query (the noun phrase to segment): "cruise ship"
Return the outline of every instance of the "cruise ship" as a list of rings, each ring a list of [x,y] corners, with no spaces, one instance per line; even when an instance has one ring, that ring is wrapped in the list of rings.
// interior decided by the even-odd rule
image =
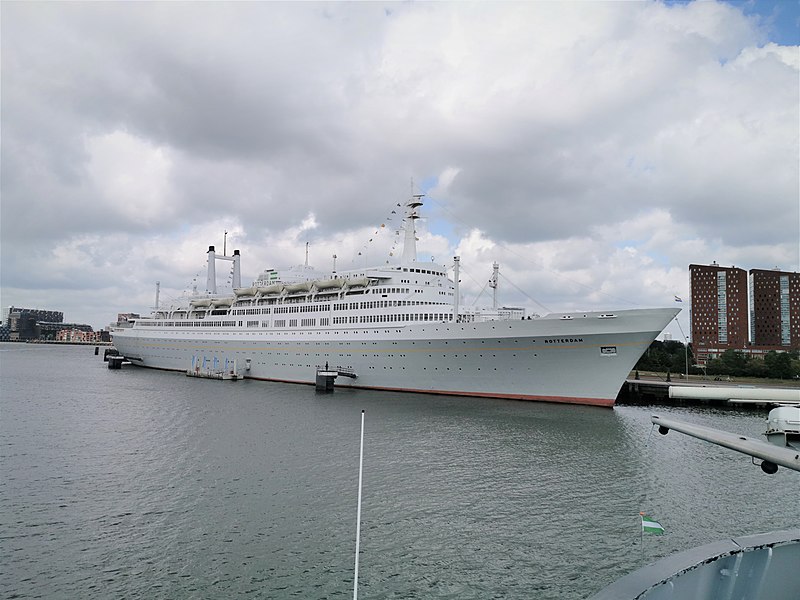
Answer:
[[[236,378],[314,384],[320,370],[335,378],[336,386],[382,390],[569,403],[612,407],[622,384],[641,355],[680,309],[668,308],[553,313],[542,316],[526,314],[525,309],[496,307],[498,268],[496,263],[489,283],[495,290],[495,301],[490,308],[467,308],[459,305],[459,260],[456,256],[452,280],[447,267],[417,260],[415,224],[422,204],[422,195],[412,195],[405,205],[403,220],[403,251],[398,263],[340,271],[319,272],[305,264],[283,271],[268,268],[249,286],[241,286],[241,253],[236,249],[231,256],[217,255],[213,246],[209,247],[206,291],[192,294],[177,306],[155,309],[151,315],[112,329],[114,346],[132,365],[197,374],[229,374]],[[217,293],[216,264],[219,260],[231,262],[232,294]]]

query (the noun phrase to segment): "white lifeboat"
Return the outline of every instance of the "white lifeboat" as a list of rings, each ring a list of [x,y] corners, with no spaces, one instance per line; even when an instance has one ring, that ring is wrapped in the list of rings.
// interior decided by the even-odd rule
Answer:
[[[280,294],[284,288],[283,284],[272,284],[274,285],[264,286],[258,287],[257,290],[259,294],[264,295]]]
[[[254,287],[249,287],[245,288],[240,288],[233,290],[236,297],[253,296],[258,292],[258,288]]]
[[[318,290],[336,289],[341,288],[344,284],[346,280],[339,278],[333,278],[335,279],[323,280],[319,280],[314,282],[314,284]]]
[[[310,290],[311,286],[311,282],[302,282],[304,283],[290,284],[285,286],[286,293],[306,292]]]
[[[363,277],[359,278],[351,279],[346,281],[348,287],[366,287],[369,283],[369,277]]]

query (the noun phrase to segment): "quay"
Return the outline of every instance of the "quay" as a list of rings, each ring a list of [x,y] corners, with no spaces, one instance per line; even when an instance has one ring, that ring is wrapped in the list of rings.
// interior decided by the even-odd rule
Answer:
[[[672,406],[731,406],[729,399],[746,398],[752,401],[747,404],[736,404],[737,408],[745,406],[754,408],[767,406],[777,401],[800,402],[800,383],[784,381],[776,382],[760,380],[756,382],[748,382],[722,380],[696,379],[685,380],[681,376],[661,375],[645,375],[639,378],[629,377],[621,388],[616,401],[617,405],[649,405],[654,404]],[[670,394],[670,386],[674,390]],[[696,393],[691,392],[696,389]]]

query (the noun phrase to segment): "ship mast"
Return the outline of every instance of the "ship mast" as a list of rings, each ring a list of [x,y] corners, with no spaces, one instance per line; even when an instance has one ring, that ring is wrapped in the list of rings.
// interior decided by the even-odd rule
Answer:
[[[416,242],[416,233],[415,222],[419,217],[418,207],[422,206],[421,200],[425,194],[413,194],[406,205],[405,226],[405,234],[402,261],[408,263],[417,261]]]
[[[499,265],[496,261],[493,264],[493,272],[488,284],[493,291],[493,310],[497,310],[497,289],[498,285]]]
[[[459,286],[460,278],[460,257],[456,256],[454,259],[454,294],[453,317],[453,322],[456,323],[459,321],[459,298],[460,290]]]

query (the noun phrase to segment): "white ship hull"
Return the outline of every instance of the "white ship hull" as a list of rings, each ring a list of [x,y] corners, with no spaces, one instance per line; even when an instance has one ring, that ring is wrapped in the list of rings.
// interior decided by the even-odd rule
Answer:
[[[131,327],[120,327],[112,332],[116,348],[133,363],[146,367],[179,371],[235,372],[245,378],[313,384],[319,369],[347,373],[338,376],[337,385],[361,388],[576,403],[611,407],[625,379],[643,352],[676,314],[678,309],[647,309],[602,313],[577,313],[527,317],[523,308],[497,308],[498,264],[489,283],[495,294],[492,309],[460,309],[459,258],[454,258],[454,277],[450,279],[447,266],[417,262],[415,228],[422,195],[413,195],[405,207],[403,256],[399,263],[341,271],[319,272],[305,265],[281,272],[268,268],[249,287],[241,286],[240,253],[236,249],[232,256],[217,256],[212,245],[208,251],[208,278],[205,292],[196,292],[179,306],[155,310],[151,318],[135,319]],[[232,262],[232,294],[225,296],[217,292],[215,264],[219,260]]]
[[[314,384],[317,368],[352,370],[356,377],[339,377],[335,385],[359,388],[587,404],[612,407],[621,386],[642,353],[677,313],[678,308],[619,310],[612,315],[600,313],[557,314],[535,319],[457,323],[437,322],[382,326],[322,327],[284,331],[248,329],[241,320],[237,327],[204,327],[198,331],[163,326],[154,321],[113,331],[114,343],[119,352],[140,366],[183,372],[197,364],[220,366],[236,364],[243,378]]]

